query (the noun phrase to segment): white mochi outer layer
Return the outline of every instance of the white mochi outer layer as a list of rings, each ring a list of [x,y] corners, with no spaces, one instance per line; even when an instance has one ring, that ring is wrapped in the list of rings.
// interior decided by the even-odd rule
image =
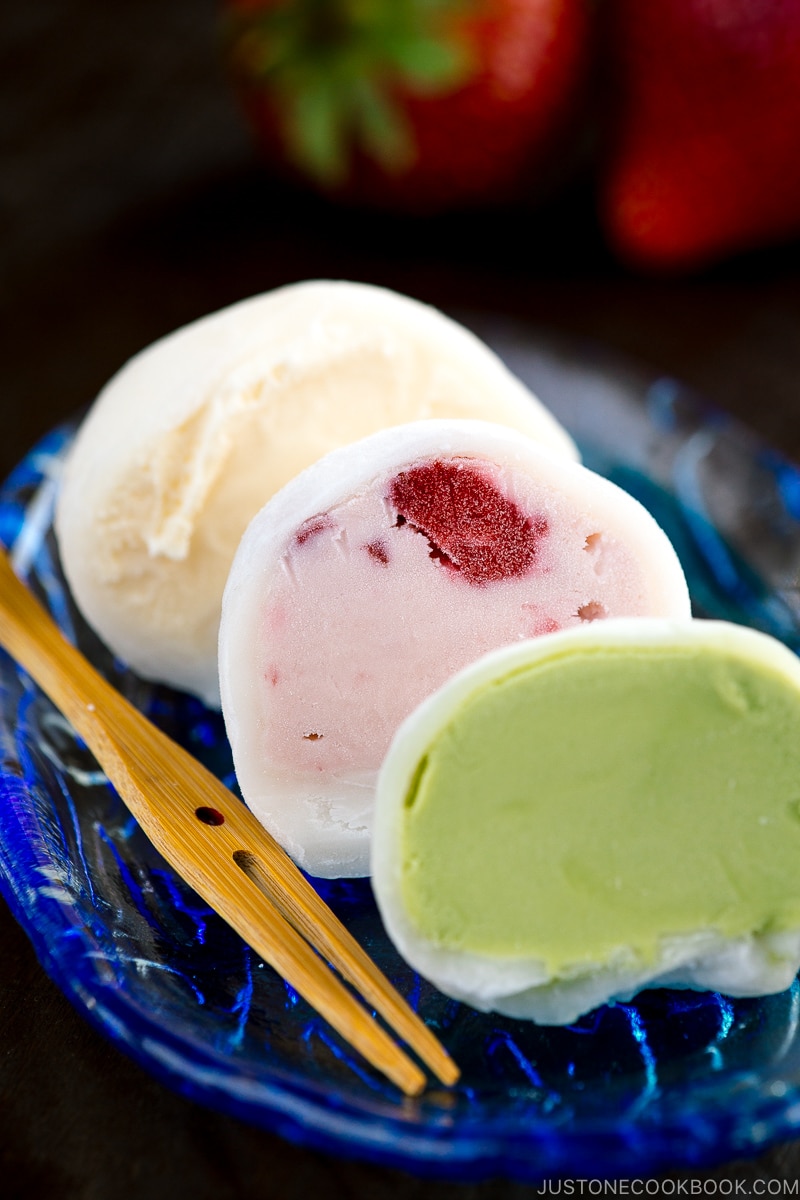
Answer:
[[[531,636],[540,620],[553,615],[558,625],[581,624],[579,610],[597,594],[610,597],[611,615],[690,616],[690,603],[685,578],[670,542],[648,512],[626,492],[578,464],[556,457],[516,432],[484,421],[429,421],[387,430],[330,453],[289,483],[251,522],[235,556],[223,599],[219,654],[222,707],[239,783],[248,806],[304,870],[321,877],[368,875],[374,788],[383,756],[400,721],[450,676],[491,648]],[[431,558],[428,541],[410,526],[398,529],[384,499],[387,481],[416,464],[450,458],[492,464],[525,512],[544,512],[552,528],[552,540],[536,574],[479,587],[466,584]],[[363,553],[374,534],[353,515],[372,504],[382,520],[392,561],[384,569]],[[333,512],[337,520],[354,522],[339,541],[322,534],[295,551],[298,529]],[[347,744],[347,757],[332,759],[337,740]],[[303,554],[328,554],[318,568]],[[282,720],[289,733],[277,732]]]
[[[658,959],[645,967],[623,948],[611,966],[577,968],[572,977],[551,978],[543,962],[533,959],[508,959],[443,948],[422,935],[408,915],[402,897],[400,852],[403,806],[416,770],[430,744],[472,696],[510,673],[583,644],[589,648],[631,644],[638,647],[707,644],[711,641],[768,667],[800,687],[800,663],[792,652],[769,636],[724,622],[635,619],[616,619],[589,627],[550,634],[534,643],[507,647],[491,652],[462,671],[418,707],[399,728],[383,764],[376,792],[371,864],[373,890],[387,934],[405,960],[444,993],[475,1008],[552,1025],[569,1024],[603,1003],[628,1000],[647,987],[681,987],[715,991],[736,997],[753,997],[780,992],[791,986],[800,966],[800,930],[727,938],[709,929],[662,939]]]
[[[382,288],[346,282],[311,281],[285,287],[216,312],[158,341],[129,361],[102,390],[79,430],[66,467],[55,522],[61,557],[70,588],[81,612],[115,654],[143,676],[197,694],[213,707],[219,704],[216,655],[221,597],[233,554],[250,519],[290,478],[328,451],[384,427],[427,417],[481,417],[513,426],[568,458],[577,458],[575,446],[556,420],[477,337],[433,308]]]

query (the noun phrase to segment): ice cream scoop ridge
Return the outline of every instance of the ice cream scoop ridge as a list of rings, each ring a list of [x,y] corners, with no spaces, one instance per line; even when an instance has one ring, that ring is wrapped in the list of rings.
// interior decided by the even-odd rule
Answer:
[[[79,430],[66,467],[55,521],[60,551],[71,590],[86,619],[119,657],[142,675],[196,693],[213,705],[219,704],[216,653],[221,596],[235,548],[250,519],[291,477],[331,449],[388,426],[429,417],[480,417],[511,425],[569,459],[578,457],[573,442],[552,416],[477,337],[433,308],[384,289],[354,283],[317,281],[292,285],[246,300],[180,329],[136,355],[103,389]]]
[[[608,1000],[626,1000],[647,986],[689,986],[749,997],[787,989],[800,966],[800,663],[785,646],[764,635],[723,622],[613,619],[492,652],[448,681],[402,724],[385,759],[377,788],[372,859],[373,888],[387,930],[405,959],[444,992],[477,1008],[563,1025]]]
[[[385,430],[325,456],[282,489],[252,521],[237,551],[224,595],[219,657],[222,706],[239,782],[247,803],[303,868],[318,876],[368,874],[373,792],[380,763],[400,722],[447,678],[490,649],[559,629],[618,615],[689,616],[689,599],[682,571],[667,538],[646,511],[624,491],[577,464],[557,458],[517,432],[487,422],[430,420]]]

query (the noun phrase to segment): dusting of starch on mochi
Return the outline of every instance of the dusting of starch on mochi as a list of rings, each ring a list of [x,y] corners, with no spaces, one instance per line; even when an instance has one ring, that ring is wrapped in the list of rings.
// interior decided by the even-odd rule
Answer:
[[[547,535],[548,523],[542,515],[528,517],[473,464],[456,460],[443,461],[437,459],[400,473],[391,481],[389,499],[398,512],[398,526],[406,522],[429,539],[431,556],[453,570],[459,571],[469,583],[479,585],[498,580],[520,577],[532,568],[540,541]]]

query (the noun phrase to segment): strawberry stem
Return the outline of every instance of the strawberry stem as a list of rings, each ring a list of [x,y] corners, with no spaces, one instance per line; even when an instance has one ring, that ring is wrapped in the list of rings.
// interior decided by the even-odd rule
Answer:
[[[236,75],[269,98],[290,159],[324,186],[344,181],[355,148],[388,171],[401,172],[414,158],[413,132],[402,105],[402,95],[431,96],[446,94],[463,85],[475,69],[474,55],[459,23],[475,6],[474,0],[340,0],[285,0],[260,9],[239,11],[229,29],[230,58]]]

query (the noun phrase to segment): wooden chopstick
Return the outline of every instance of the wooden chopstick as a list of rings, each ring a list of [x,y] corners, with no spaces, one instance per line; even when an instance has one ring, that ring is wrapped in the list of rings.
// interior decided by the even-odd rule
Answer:
[[[277,843],[236,797],[192,756],[153,725],[108,683],[78,650],[69,643],[42,606],[15,575],[5,554],[0,550],[0,643],[23,667],[64,714],[89,747],[150,840],[174,869],[368,1061],[409,1095],[418,1095],[426,1085],[425,1075],[325,964],[332,964],[445,1085],[457,1081],[459,1069],[435,1037],[372,962]]]

